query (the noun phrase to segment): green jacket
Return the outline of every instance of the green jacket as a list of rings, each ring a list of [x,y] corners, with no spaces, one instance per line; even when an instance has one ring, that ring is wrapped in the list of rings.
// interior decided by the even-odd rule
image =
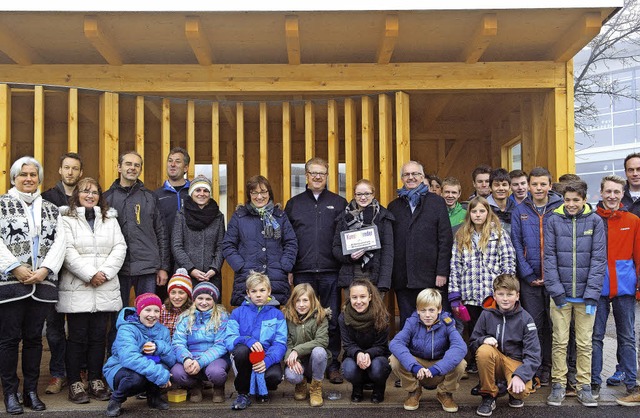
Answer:
[[[288,332],[287,343],[287,350],[284,357],[285,361],[293,349],[298,353],[299,358],[309,356],[315,347],[323,347],[327,354],[327,359],[329,363],[332,357],[331,352],[327,349],[329,340],[328,331],[328,317],[326,317],[319,325],[316,320],[317,312],[301,324],[297,324],[287,319]]]
[[[448,209],[448,213],[450,222],[452,227],[457,226],[464,222],[465,217],[467,212],[458,201],[452,209]]]

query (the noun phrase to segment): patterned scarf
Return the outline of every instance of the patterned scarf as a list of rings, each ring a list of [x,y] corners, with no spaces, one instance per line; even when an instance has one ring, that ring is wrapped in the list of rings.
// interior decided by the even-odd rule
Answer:
[[[349,230],[357,230],[365,226],[372,226],[380,210],[380,203],[374,198],[370,204],[364,208],[360,208],[354,198],[345,209],[345,217],[346,225]],[[364,255],[361,258],[361,266],[364,271],[365,265],[373,258],[374,253],[370,251],[366,251]]]
[[[412,207],[417,207],[420,201],[420,197],[426,194],[429,190],[428,186],[423,183],[421,183],[417,188],[409,190],[404,186],[397,191],[399,197],[403,197],[407,199]]]
[[[372,310],[368,308],[365,312],[359,313],[353,308],[350,303],[346,303],[344,310],[344,320],[346,325],[356,330],[356,331],[363,332],[374,328],[375,323],[375,319],[373,316]]]
[[[253,203],[246,204],[246,207],[249,212],[260,217],[262,221],[263,225],[263,230],[265,238],[272,238],[278,241],[281,237],[281,233],[282,233],[280,225],[274,217],[273,215],[274,205],[270,200],[268,204],[261,208],[256,208]]]

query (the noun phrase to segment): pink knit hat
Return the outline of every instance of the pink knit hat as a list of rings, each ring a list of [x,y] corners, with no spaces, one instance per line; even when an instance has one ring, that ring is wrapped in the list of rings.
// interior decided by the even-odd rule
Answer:
[[[136,311],[138,315],[148,306],[156,305],[161,310],[162,303],[160,298],[156,295],[152,293],[144,293],[135,298],[135,303]]]

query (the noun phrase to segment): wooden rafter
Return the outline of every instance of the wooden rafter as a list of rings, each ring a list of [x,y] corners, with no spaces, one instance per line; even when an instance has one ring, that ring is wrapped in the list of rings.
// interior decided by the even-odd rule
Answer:
[[[41,57],[29,46],[18,37],[14,35],[5,29],[0,28],[0,51],[1,51],[17,64],[22,65],[30,65],[34,63],[34,61],[42,61]]]
[[[122,65],[123,63],[122,55],[114,43],[103,31],[99,24],[97,16],[93,15],[87,15],[84,19],[84,32],[85,36],[106,61],[109,65]]]
[[[299,23],[297,15],[287,15],[285,18],[285,31],[287,48],[288,62],[291,65],[297,65],[301,64],[301,52],[299,30]]]
[[[224,104],[227,100],[226,96],[222,95],[216,95],[215,100],[222,102],[220,105],[220,109],[224,115],[225,119],[231,128],[231,129],[235,129],[236,125],[236,115],[234,110],[232,110],[229,104]]]
[[[437,95],[434,100],[430,100],[425,107],[426,110],[424,115],[422,117],[422,132],[428,132],[431,128],[431,126],[435,123],[451,100],[453,96],[451,95]]]
[[[477,63],[491,42],[496,37],[498,29],[497,15],[495,13],[483,14],[481,21],[476,29],[472,38],[460,55],[459,60],[468,64]]]
[[[447,154],[444,160],[440,161],[440,165],[438,169],[438,174],[443,178],[449,175],[450,170],[455,164],[459,164],[458,158],[464,149],[465,149],[466,141],[465,139],[459,139],[454,142],[454,144]]]
[[[398,37],[399,31],[399,19],[397,15],[387,15],[385,21],[385,27],[378,48],[376,55],[376,62],[379,64],[388,64],[390,61],[393,54]]]
[[[565,32],[564,36],[561,37],[559,41],[551,51],[550,58],[556,62],[565,62],[569,60],[583,48],[594,37],[599,33],[602,26],[602,20],[599,12],[589,12],[582,15],[580,19]]]
[[[200,65],[211,65],[214,61],[211,47],[205,35],[201,29],[200,20],[200,16],[187,16],[185,22],[185,35],[197,60]]]

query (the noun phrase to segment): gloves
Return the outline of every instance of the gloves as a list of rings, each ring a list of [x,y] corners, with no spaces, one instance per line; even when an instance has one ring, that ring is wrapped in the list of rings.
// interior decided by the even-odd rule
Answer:
[[[585,310],[587,315],[594,315],[596,312],[596,306],[594,305],[586,305]]]

